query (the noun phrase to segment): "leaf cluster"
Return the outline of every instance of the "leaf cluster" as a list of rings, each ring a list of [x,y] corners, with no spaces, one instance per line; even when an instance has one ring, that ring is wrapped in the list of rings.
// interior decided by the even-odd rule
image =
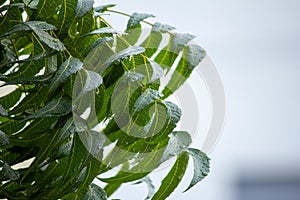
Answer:
[[[132,182],[147,183],[150,192],[147,199],[166,199],[175,189],[185,173],[190,156],[194,160],[194,176],[188,190],[202,179],[209,173],[209,158],[199,150],[190,148],[191,138],[187,132],[174,130],[181,116],[181,111],[179,107],[166,99],[182,85],[205,56],[205,52],[200,46],[190,43],[194,36],[172,32],[173,27],[157,23],[152,25],[146,37],[142,35],[142,21],[154,15],[135,13],[129,17],[127,28],[124,32],[113,29],[105,19],[104,12],[110,12],[113,5],[105,5],[93,8],[93,0],[11,0],[8,5],[3,5],[6,1],[0,1],[0,87],[12,86],[14,89],[0,98],[0,198],[15,199],[106,199],[124,183]],[[163,179],[160,188],[156,191],[148,175],[171,158],[177,159],[167,176]],[[114,177],[103,177],[104,172],[120,169]],[[161,79],[173,71],[171,77],[166,85],[161,85]],[[96,179],[107,185],[103,188],[94,183]],[[15,167],[25,161],[30,163],[23,168]],[[101,131],[94,129],[102,123]],[[167,44],[161,47],[166,36]],[[92,114],[84,114],[88,108]]]

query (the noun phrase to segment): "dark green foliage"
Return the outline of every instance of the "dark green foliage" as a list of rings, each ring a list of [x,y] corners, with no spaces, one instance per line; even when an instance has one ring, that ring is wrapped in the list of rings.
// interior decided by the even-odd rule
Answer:
[[[188,34],[180,34],[171,32],[175,27],[158,23],[153,24],[147,36],[142,39],[142,21],[154,15],[135,13],[128,20],[127,28],[124,32],[113,29],[102,17],[103,13],[108,12],[113,5],[105,5],[94,8],[92,0],[41,0],[27,1],[11,0],[9,5],[3,6],[5,1],[0,0],[0,35],[0,89],[9,85],[15,87],[9,93],[0,97],[0,199],[61,199],[65,200],[76,199],[89,199],[104,200],[125,183],[131,182],[148,184],[149,193],[146,199],[165,199],[174,191],[185,173],[190,154],[194,162],[194,176],[188,189],[203,179],[209,173],[209,158],[199,150],[189,148],[192,141],[188,132],[174,130],[181,117],[181,109],[174,103],[164,100],[181,86],[205,56],[205,51],[197,45],[189,43],[195,37]],[[163,180],[160,188],[156,191],[148,175],[166,161],[175,157],[176,161],[168,174]],[[107,171],[118,169],[122,165],[122,169],[113,177],[102,176]],[[160,85],[160,80],[169,73],[173,73],[166,86]],[[96,179],[106,184],[104,189],[93,183]],[[168,39],[167,45],[159,50],[163,37]],[[13,166],[27,161],[28,165],[21,168]]]

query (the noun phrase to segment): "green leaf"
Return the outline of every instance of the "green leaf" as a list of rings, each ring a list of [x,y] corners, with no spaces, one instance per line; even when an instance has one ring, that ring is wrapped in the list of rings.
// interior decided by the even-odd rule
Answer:
[[[191,44],[192,45],[185,46],[183,49],[182,53],[182,57],[177,66],[176,67],[175,71],[172,75],[172,76],[162,93],[164,94],[164,98],[168,97],[170,95],[180,87],[186,80],[190,75],[194,69],[202,60],[205,57],[206,53],[201,47],[197,45]]]
[[[72,133],[73,132],[68,130],[71,126],[70,122],[68,122],[73,120],[69,120],[65,125],[62,130],[53,130],[53,132],[51,132],[49,131],[50,134],[43,134],[44,139],[47,138],[48,140],[49,141],[45,144],[41,144],[42,146],[41,150],[38,154],[33,162],[30,166],[30,167],[26,172],[22,178],[22,182],[37,166],[42,166],[50,160],[51,153],[56,146],[58,144],[62,142],[62,139],[64,139],[68,137],[70,132]],[[22,137],[21,141],[23,139]]]
[[[179,155],[185,151],[190,145],[192,142],[191,136],[186,132],[182,131],[174,131],[170,136],[170,138],[167,146],[161,159],[161,163],[165,162],[166,161],[175,156]]]
[[[56,22],[56,21],[53,16],[56,15],[59,6],[62,2],[62,0],[39,0],[37,6],[36,12],[34,13],[36,18],[37,19],[44,20],[52,24],[55,24]]]
[[[152,137],[153,142],[154,141],[157,141],[165,137],[171,133],[180,119],[181,115],[181,111],[179,107],[175,104],[170,102],[164,101],[164,103],[166,106],[167,107],[166,120],[164,128],[162,128],[161,132],[158,133]]]
[[[1,13],[6,10],[8,10],[13,7],[21,8],[25,8],[25,4],[23,3],[15,3],[11,4],[0,7],[0,13]],[[5,0],[4,1],[5,3]]]
[[[142,178],[148,175],[150,172],[141,173],[137,173],[131,172],[132,173],[127,172],[123,172],[116,176],[111,178],[101,178],[100,180],[107,183],[125,183],[130,182],[141,179]]]
[[[97,88],[102,84],[103,80],[101,76],[97,73],[96,72],[84,69],[81,69],[78,74],[80,78],[83,85],[79,85],[75,84],[74,88],[74,94],[79,93],[78,96],[80,96],[84,95],[89,92],[96,89]],[[75,93],[75,90],[76,91],[78,92]],[[75,87],[78,86],[78,88]]]
[[[137,26],[140,22],[150,17],[155,17],[155,16],[151,14],[141,13],[135,13],[137,12],[134,13],[131,15],[127,25],[127,28],[133,28]]]
[[[45,96],[46,96],[47,90],[45,90],[45,87],[41,86],[39,87],[38,87],[32,91],[29,92],[22,101],[9,112],[9,114],[15,115],[17,114],[26,112],[31,113],[37,109],[41,108],[40,107],[41,102],[43,101]]]
[[[82,68],[83,64],[79,59],[73,57],[69,57],[59,68],[53,78],[49,88],[48,93],[52,93],[53,92],[63,83],[67,80],[69,76],[75,73]]]
[[[81,70],[80,70],[76,77],[75,82],[73,88],[72,99],[73,111],[77,113],[79,115],[83,114],[87,108],[92,108],[91,113],[93,113],[97,112],[94,107],[95,101],[96,97],[94,92],[96,92],[99,90],[95,90],[102,84],[103,78],[97,73],[89,70],[83,69]],[[87,102],[86,99],[90,99]],[[92,118],[95,115],[91,115]],[[96,119],[92,119],[90,120],[94,120]]]
[[[159,100],[162,96],[162,94],[158,91],[151,89],[146,89],[144,93],[142,93],[135,102],[133,106],[132,112],[135,113],[139,112],[151,104],[156,100]]]
[[[162,163],[171,158],[175,156],[179,155],[185,151],[191,143],[191,139],[189,135],[185,132],[174,132],[170,135],[170,139],[165,138],[156,144],[155,147],[151,147],[152,152],[150,152],[137,156],[138,164],[133,167],[129,170],[121,172],[121,170],[116,176],[109,178],[102,178],[99,180],[109,183],[122,183],[131,182],[142,178],[148,175],[148,174]],[[143,148],[149,148],[150,144],[148,143],[143,143],[143,139],[140,139],[129,145],[128,146],[128,150],[136,148],[139,144]],[[116,156],[114,156],[114,160],[118,160]],[[126,156],[123,151],[122,157]],[[167,140],[167,145],[165,144]]]
[[[94,8],[94,11],[101,13],[107,11],[107,9],[113,7],[117,5],[115,4],[109,4],[105,5],[102,5]]]
[[[0,36],[4,34],[6,32],[12,27],[17,24],[21,21],[22,21],[22,16],[21,14],[22,10],[15,6],[11,7],[10,8],[7,12],[3,17],[0,17]]]
[[[6,81],[5,85],[11,85],[22,84],[27,85],[25,84],[36,85],[44,85],[49,84],[52,77],[52,75],[47,74],[45,75],[40,75],[30,78],[20,78],[10,79],[7,81]]]
[[[29,62],[19,62],[18,60],[17,71],[7,74],[7,80],[11,80],[21,78],[31,78],[39,73],[42,68],[45,67],[46,63],[47,63],[45,57],[43,60],[42,58],[39,60],[32,60]],[[28,52],[24,54],[26,55],[31,54],[31,56],[27,59],[29,60],[34,58],[37,56],[47,52],[49,52],[44,49],[48,47],[47,46],[40,42],[39,39],[32,34],[30,38],[28,39],[25,35],[16,45],[20,46],[17,48],[22,48],[27,49]],[[27,43],[29,45],[27,45],[23,43]]]
[[[34,32],[39,38],[42,42],[43,42],[48,46],[53,49],[58,51],[62,51],[66,49],[63,43],[58,39],[53,37],[49,34],[43,30],[30,25],[29,25]]]
[[[58,51],[62,51],[66,49],[65,48],[62,42],[58,39],[53,37],[48,33],[45,31],[50,30],[56,30],[56,27],[45,22],[35,21],[30,21],[28,22],[23,22],[14,26],[11,30],[6,33],[2,36],[1,37],[7,36],[9,35],[23,31],[32,31],[37,35],[39,39],[45,43],[49,47]]]
[[[187,153],[184,153],[178,157],[170,172],[168,174],[163,180],[161,185],[159,189],[154,195],[152,199],[153,200],[157,200],[166,199],[175,189],[181,181],[183,176],[184,175],[188,164],[189,156]]]
[[[55,179],[54,177],[58,178],[59,177],[63,174],[65,169],[68,162],[68,158],[66,156],[65,158],[55,161],[50,162],[47,166],[42,165],[41,168],[35,174],[34,172],[35,179],[35,183],[29,187],[26,188],[26,191],[27,195],[31,196],[38,199],[47,198],[48,192],[49,194],[49,189],[53,188],[53,186],[57,190],[59,189],[58,180],[61,180],[59,179]],[[28,177],[30,177],[30,173]],[[41,195],[42,192],[42,197]]]
[[[106,44],[114,38],[110,37],[104,37],[102,38],[103,37],[99,38],[91,44],[88,48],[85,49],[82,55],[85,57],[86,57],[94,50]]]
[[[98,169],[100,162],[96,159],[100,159],[102,152],[98,150],[99,144],[96,143],[99,142],[96,135],[90,135],[89,131],[84,131],[86,132],[75,133],[72,139],[72,145],[70,153],[68,157],[68,162],[66,166],[65,166],[60,188],[48,194],[50,198],[56,198],[64,196],[64,199],[83,199],[83,198],[87,191],[89,186],[93,180],[98,174]],[[97,158],[91,157],[90,152]],[[90,144],[85,144],[90,140]],[[84,144],[82,139],[85,140]],[[75,194],[73,191],[76,189]],[[91,145],[87,147],[86,145]],[[68,195],[66,194],[71,193]]]
[[[53,145],[54,147],[53,148],[59,145],[68,138],[74,133],[75,129],[74,122],[73,123],[73,118],[69,118],[71,119],[68,119],[62,128],[59,132],[56,139],[55,140],[54,144]]]
[[[194,35],[172,33],[174,27],[158,23],[153,24],[151,33],[142,31],[142,21],[154,15],[134,13],[130,16],[124,33],[114,29],[106,21],[104,12],[109,11],[113,4],[99,6],[93,9],[93,0],[12,0],[3,5],[6,1],[0,0],[0,11],[3,15],[0,19],[0,78],[2,86],[14,84],[17,88],[0,98],[0,199],[60,199],[64,200],[107,199],[104,189],[109,196],[124,183],[135,181],[147,183],[149,193],[146,199],[164,199],[177,187],[186,167],[188,153],[193,156],[187,148],[192,141],[188,133],[174,130],[181,116],[180,108],[174,104],[163,100],[182,85],[206,54],[199,46],[190,43]],[[177,157],[177,161],[154,196],[155,189],[150,179],[146,177],[161,164],[173,157]],[[194,177],[188,189],[198,182],[206,174],[205,157],[194,158]],[[116,169],[123,166],[116,176],[100,179],[109,184],[103,189],[93,183],[94,179],[102,176],[105,172]],[[10,167],[33,158],[29,167],[15,170]],[[160,79],[166,74],[170,78],[165,88],[160,86]],[[85,120],[79,116],[90,111]],[[146,39],[140,44],[142,34],[146,34]],[[163,47],[166,38],[168,44]],[[104,148],[109,151],[104,155]],[[104,129],[97,133],[98,128]],[[170,187],[167,183],[174,183]]]
[[[199,182],[201,181],[208,175],[210,166],[209,160],[210,160],[206,154],[201,151],[197,149],[190,148],[186,151],[192,156],[193,160],[194,166],[194,175],[192,180],[190,184],[186,190],[184,192],[188,191],[191,188]]]
[[[0,104],[0,116],[8,116],[8,114],[5,108]]]
[[[0,143],[1,147],[4,146],[8,145],[9,143],[9,138],[5,133],[0,130]]]
[[[97,34],[118,34],[120,35],[124,33],[121,31],[119,31],[115,29],[108,27],[103,27],[105,28],[98,29],[91,32],[87,34],[83,35],[84,36],[92,35]]]
[[[62,0],[60,11],[57,17],[56,26],[58,29],[60,34],[66,33],[66,30],[71,24],[75,19],[75,11],[77,7],[78,1],[79,0]]]
[[[35,119],[23,130],[20,133],[11,135],[10,138],[11,143],[15,145],[24,147],[29,146],[42,146],[45,144],[40,142],[46,138],[53,129],[54,124],[58,121],[56,117],[52,117],[50,118],[41,118]],[[18,120],[17,123],[22,124]],[[9,131],[13,132],[13,129]]]
[[[163,37],[161,33],[160,32],[156,32],[152,30],[148,37],[147,37],[141,45],[141,46],[145,48],[145,55],[150,58],[155,52],[159,50],[159,47],[161,43]]]
[[[164,73],[164,72],[160,65],[159,65],[153,61],[142,54],[138,54],[140,55],[135,55],[133,56],[129,59],[122,62],[123,66],[125,67],[126,71],[128,70],[130,74],[130,71],[134,71],[134,74],[140,74],[137,76],[143,75],[144,77],[142,81],[143,84],[146,85],[150,84],[149,85],[163,77]]]
[[[11,30],[4,34],[2,37],[14,34],[19,32],[26,31],[34,31],[38,29],[41,30],[45,31],[52,30],[56,30],[56,27],[52,25],[45,22],[39,21],[30,21],[26,22],[23,22],[16,25],[11,28]]]
[[[37,55],[34,55],[26,59],[20,60],[16,62],[22,63],[20,62],[27,62],[41,60],[41,59],[50,57],[56,54],[56,51],[52,50],[48,51],[45,51]],[[47,64],[51,65],[50,63]]]
[[[129,45],[135,45],[139,38],[142,32],[142,30],[140,22],[147,18],[151,17],[155,17],[154,16],[150,14],[138,13],[133,13],[130,17],[127,24],[126,35],[122,36],[122,37],[117,39],[117,45],[116,49],[119,50],[126,48]]]
[[[105,192],[102,188],[95,184],[91,184],[88,191],[83,199],[84,200],[106,200],[107,198],[107,196]]]
[[[12,120],[9,120],[0,124],[0,130],[2,130],[2,131],[10,134],[11,135],[15,133],[20,131],[25,125],[27,123],[23,122],[18,121],[20,120],[16,120],[10,119]]]
[[[165,24],[162,24],[158,22],[157,22],[153,24],[152,31],[155,32],[159,32],[166,33],[170,31],[175,29],[175,27]]]
[[[109,197],[116,191],[121,187],[122,183],[108,183],[105,187],[104,189],[108,197]]]
[[[129,57],[130,56],[137,55],[142,53],[146,50],[142,47],[135,46],[131,46],[113,55],[107,59],[105,63],[103,63],[100,67],[101,71],[103,71],[109,67],[112,63],[116,63],[120,62],[125,59]]]
[[[164,151],[164,148],[168,142],[168,138],[161,139],[159,142],[152,144],[144,139],[136,139],[132,142],[127,141],[125,136],[123,134],[123,137],[119,137],[120,142],[125,146],[119,146],[112,151],[107,157],[104,163],[109,163],[109,167],[114,167],[122,163],[130,161],[134,159],[136,163],[131,169],[124,171],[120,171],[116,176],[108,178],[102,178],[99,180],[109,183],[122,183],[131,182],[142,178],[146,176],[157,167],[161,164],[160,159]],[[134,154],[133,152],[138,150],[142,153],[139,154]]]
[[[163,67],[168,69],[172,66],[181,50],[195,37],[189,34],[180,34],[176,33],[173,35],[171,35],[171,37],[167,46],[162,50],[160,52],[155,58],[155,61]]]
[[[25,118],[25,120],[27,120],[37,118],[47,117],[62,116],[68,114],[71,110],[71,100],[66,98],[61,95],[60,96],[54,99],[47,104],[39,110]]]
[[[17,180],[19,177],[19,173],[11,168],[5,161],[4,163],[4,165],[2,159],[1,161],[0,159],[0,164],[2,164],[3,166],[1,170],[0,171],[0,181],[10,181]]]
[[[94,1],[92,0],[78,0],[77,6],[75,12],[75,18],[80,18],[82,17],[87,13],[93,8]]]

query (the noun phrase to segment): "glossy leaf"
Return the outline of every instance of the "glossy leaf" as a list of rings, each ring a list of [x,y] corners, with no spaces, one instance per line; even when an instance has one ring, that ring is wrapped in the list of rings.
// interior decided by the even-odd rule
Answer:
[[[191,44],[193,45],[184,46],[182,53],[182,57],[177,66],[176,67],[175,72],[173,73],[171,78],[162,93],[164,94],[164,98],[168,97],[170,95],[180,87],[190,75],[194,69],[202,60],[205,57],[206,53],[200,46]]]
[[[151,14],[141,13],[133,13],[130,17],[129,22],[128,20],[127,28],[133,28],[137,25],[142,21],[150,17],[154,17],[155,16]]]
[[[9,138],[5,133],[0,130],[0,141],[1,147],[4,146],[8,145],[9,143]]]
[[[71,110],[70,100],[66,98],[65,99],[62,95],[58,97],[51,101],[42,108],[36,112],[31,115],[30,114],[27,118],[26,116],[26,120],[30,119],[46,117],[62,116],[68,114]]]
[[[117,30],[109,27],[106,27],[96,30],[93,31],[83,36],[98,34],[123,34],[123,32]]]
[[[106,200],[107,198],[107,196],[105,192],[102,188],[95,184],[91,184],[88,191],[83,199],[84,200]]]
[[[4,85],[9,85],[22,84],[27,85],[25,84],[40,85],[45,85],[49,84],[50,81],[52,77],[52,75],[38,75],[40,76],[36,76],[31,78],[21,78],[11,79],[11,78],[7,81],[6,82]]]
[[[57,13],[58,7],[58,5],[63,1],[59,0],[39,0],[37,6],[37,10],[35,14],[35,17],[38,19],[45,20],[48,22],[53,24],[55,21],[53,18],[53,16]]]
[[[2,17],[0,19],[0,25],[1,27],[0,32],[0,36],[4,34],[11,28],[15,25],[19,23],[20,22],[22,18],[21,14],[22,10],[15,6],[11,6],[8,10],[6,14]]]
[[[51,81],[48,93],[51,93],[55,91],[60,85],[61,84],[67,80],[69,76],[75,73],[82,68],[83,64],[79,59],[72,57],[70,57],[60,66],[55,75],[53,78],[52,83]]]
[[[94,8],[94,10],[97,12],[101,12],[99,13],[107,11],[107,9],[113,7],[117,5],[115,4],[108,4],[106,5],[102,5]]]
[[[0,11],[3,15],[0,19],[0,72],[1,88],[10,85],[13,89],[0,98],[0,186],[0,199],[59,199],[63,200],[105,199],[127,182],[146,183],[149,191],[147,199],[166,199],[179,183],[186,169],[189,154],[194,158],[194,177],[188,189],[204,178],[208,172],[208,158],[198,150],[188,149],[192,139],[188,133],[181,131],[174,131],[181,116],[181,110],[175,103],[164,100],[181,86],[206,55],[201,47],[192,43],[194,35],[174,33],[174,27],[156,22],[152,25],[144,20],[154,16],[150,14],[136,13],[129,15],[126,30],[122,31],[115,30],[106,19],[107,13],[114,15],[121,12],[110,10],[115,4],[103,5],[93,8],[93,0],[31,0],[5,2],[0,0]],[[176,162],[156,193],[155,188],[148,176],[164,162],[177,156]],[[31,159],[28,167],[16,170],[11,167]],[[119,166],[123,166],[116,175],[109,177],[103,176],[105,172],[116,170]],[[103,189],[94,183],[95,178],[109,184]],[[165,86],[160,84],[161,80],[166,74],[170,78]],[[149,33],[142,29],[148,26],[152,29]]]
[[[156,22],[156,24],[155,22],[152,28],[152,31],[157,32],[159,32],[166,33],[175,29],[175,27],[169,25],[158,23],[160,22]]]
[[[28,22],[24,22],[16,25],[9,31],[4,35],[2,37],[10,35],[18,32],[25,31],[33,31],[38,37],[38,38],[48,46],[53,49],[58,51],[62,51],[65,50],[64,44],[58,39],[53,37],[48,33],[47,34],[46,30],[54,30],[57,28],[56,27],[45,22],[35,21],[32,21]]]
[[[209,160],[210,160],[206,154],[201,151],[197,149],[190,148],[186,151],[192,156],[193,160],[194,166],[194,175],[192,180],[190,184],[186,190],[185,191],[185,192],[194,186],[199,182],[201,181],[208,175],[210,166]]]
[[[0,13],[2,13],[2,12],[7,10],[13,7],[21,8],[25,8],[25,4],[21,3],[12,3],[14,4],[7,5],[0,7]],[[5,3],[5,0],[4,1]]]
[[[167,146],[161,159],[161,163],[162,163],[169,159],[182,153],[189,147],[192,142],[191,136],[186,132],[181,131],[179,132],[174,131],[170,136],[170,138]]]
[[[135,166],[129,170],[122,172],[115,176],[110,178],[102,178],[101,180],[108,183],[115,183],[119,182],[122,183],[131,182],[142,178],[146,176],[154,169],[162,163],[166,161],[175,156],[179,155],[185,151],[191,143],[191,139],[189,135],[185,132],[174,132],[170,135],[170,139],[166,139],[164,141],[160,141],[153,150],[153,151],[140,156],[137,158],[140,160],[139,164]],[[131,145],[133,149],[133,146],[138,144],[139,141],[137,141]],[[167,146],[164,142],[167,141]],[[145,148],[146,144],[144,147]]]
[[[4,107],[0,104],[0,116],[8,116],[8,114]]]
[[[159,189],[154,195],[152,198],[152,200],[157,200],[166,199],[174,190],[178,185],[182,179],[183,175],[184,175],[188,164],[189,156],[187,153],[184,153],[178,157],[170,172],[168,174],[163,180],[161,185]]]
[[[44,30],[44,31],[49,30],[55,30],[56,28],[56,27],[45,22],[37,21],[32,21],[28,22],[24,22],[16,25],[9,31],[4,35],[2,36],[6,36],[11,35],[18,32],[25,31],[33,31],[37,29]]]
[[[58,39],[53,37],[48,33],[43,30],[40,29],[30,25],[27,25],[31,27],[31,28],[34,32],[39,38],[42,42],[43,42],[48,46],[53,49],[58,51],[62,51],[65,50],[65,47],[63,43]]]
[[[0,171],[0,181],[13,181],[19,178],[19,173],[11,168],[7,163],[4,163],[1,170]],[[1,161],[0,159],[0,163],[3,163],[2,159]]]
[[[181,34],[175,33],[173,36],[172,34],[168,44],[164,49],[160,51],[160,53],[156,56],[155,61],[160,64],[163,68],[171,68],[181,50],[195,37],[189,34]]]
[[[75,16],[76,18],[80,18],[82,17],[93,8],[94,1],[92,0],[79,0],[77,4],[77,6],[75,12],[76,13]]]
[[[80,76],[80,77],[84,82],[82,86],[83,87],[77,88],[80,89],[80,95],[83,95],[97,88],[102,84],[103,80],[101,76],[97,73],[92,71],[83,69],[83,70],[80,71],[78,75]]]
[[[144,48],[136,46],[132,46],[128,48],[121,51],[109,58],[103,66],[105,68],[111,64],[111,63],[118,62],[122,61],[122,60],[127,58],[127,57],[140,54],[144,52]]]
[[[14,134],[18,132],[24,127],[26,123],[24,122],[20,122],[19,120],[15,120],[11,119],[7,121],[2,123],[1,125],[0,123],[0,130],[1,130],[6,133],[10,133],[10,135]]]

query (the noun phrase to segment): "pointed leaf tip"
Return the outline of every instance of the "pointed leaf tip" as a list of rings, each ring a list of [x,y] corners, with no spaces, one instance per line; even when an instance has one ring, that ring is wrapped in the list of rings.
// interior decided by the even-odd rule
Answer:
[[[165,199],[170,196],[170,195],[175,189],[179,184],[181,182],[182,178],[184,175],[188,165],[189,155],[186,153],[184,153],[178,157],[170,172],[168,174],[164,179],[159,189],[155,194],[152,199],[153,200],[160,200]]]
[[[170,31],[175,29],[175,27],[165,24],[162,24],[158,22],[157,22],[153,25],[152,30],[152,31],[156,32],[160,32],[159,31],[163,33],[166,33]]]
[[[94,8],[94,11],[97,12],[101,13],[107,11],[107,9],[113,7],[117,5],[115,4],[109,4],[100,6]]]
[[[92,183],[89,187],[89,189],[85,196],[84,196],[83,200],[106,200],[107,198],[107,196],[105,192],[101,187],[97,185]]]
[[[136,27],[139,23],[147,18],[151,17],[155,17],[155,16],[151,14],[141,13],[133,13],[130,17],[129,22],[128,20],[127,28],[132,28]]]
[[[194,175],[192,180],[190,184],[186,190],[184,192],[188,191],[190,189],[199,182],[203,180],[208,174],[209,172],[210,164],[209,162],[210,160],[206,154],[201,151],[197,149],[190,148],[186,151],[192,156],[193,160],[194,166]]]

